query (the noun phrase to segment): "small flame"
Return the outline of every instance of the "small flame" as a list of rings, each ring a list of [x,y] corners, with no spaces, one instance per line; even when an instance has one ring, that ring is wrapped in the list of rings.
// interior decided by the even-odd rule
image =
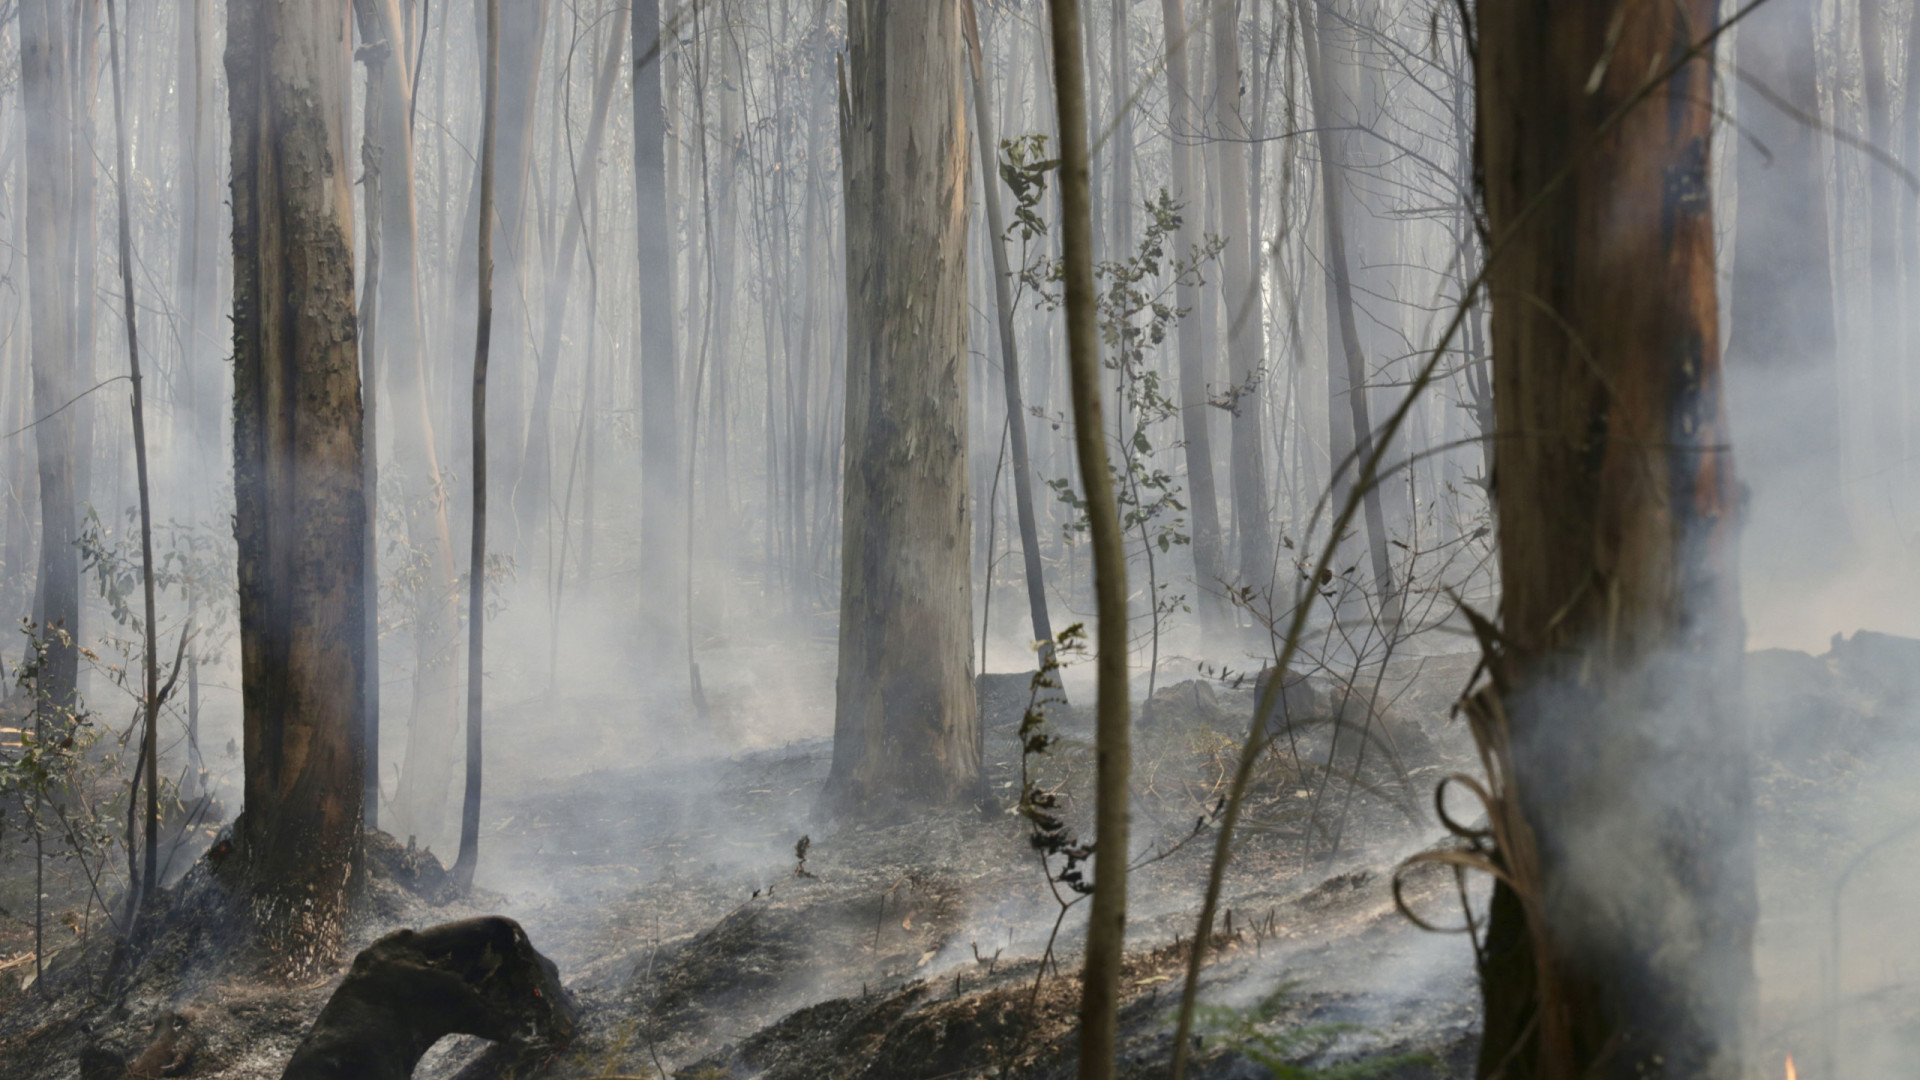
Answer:
[[[1797,1072],[1792,1055],[1788,1054],[1785,1059],[1785,1080],[1797,1080]]]

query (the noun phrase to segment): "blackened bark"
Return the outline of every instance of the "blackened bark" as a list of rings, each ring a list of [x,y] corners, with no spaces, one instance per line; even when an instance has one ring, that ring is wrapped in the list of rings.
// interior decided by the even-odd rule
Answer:
[[[235,530],[237,542],[242,677],[244,806],[235,831],[240,867],[270,952],[285,974],[299,978],[334,963],[360,849],[365,500],[361,464],[362,424],[354,310],[351,177],[344,113],[351,60],[347,0],[314,0],[301,4],[232,4],[228,10],[227,68],[233,153]]]
[[[1711,58],[1687,51],[1717,25],[1713,0],[1640,8],[1486,0],[1478,7],[1478,135],[1489,223],[1502,637],[1494,652],[1498,728],[1510,732],[1512,788],[1502,793],[1536,839],[1502,850],[1530,880],[1525,894],[1498,886],[1488,943],[1481,1076],[1743,1077],[1741,1042],[1753,1024],[1755,901],[1748,760],[1733,690],[1742,638],[1735,576],[1736,490],[1722,409],[1709,174]]]

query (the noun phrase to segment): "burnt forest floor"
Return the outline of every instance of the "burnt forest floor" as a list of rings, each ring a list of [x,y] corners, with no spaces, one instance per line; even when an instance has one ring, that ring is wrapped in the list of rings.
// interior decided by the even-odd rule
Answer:
[[[658,744],[622,700],[530,700],[497,716],[492,752],[516,777],[488,794],[479,887],[466,899],[442,904],[401,844],[371,846],[371,885],[345,956],[390,930],[494,912],[518,919],[576,996],[582,1031],[553,1076],[837,1078],[1057,1077],[1073,1073],[1083,903],[1066,912],[1045,971],[1040,961],[1061,910],[1015,804],[1022,771],[1015,730],[1027,697],[1023,676],[983,680],[987,806],[876,823],[826,822],[815,811],[830,761],[831,653],[798,663],[735,648],[728,678],[709,677],[713,713]],[[1374,1060],[1388,1077],[1471,1076],[1479,1004],[1467,939],[1421,932],[1394,909],[1390,881],[1402,858],[1442,840],[1429,801],[1441,775],[1478,771],[1465,727],[1447,714],[1475,663],[1456,655],[1399,660],[1369,697],[1379,703],[1365,740],[1331,721],[1340,690],[1329,681],[1288,700],[1298,715],[1263,758],[1227,878],[1222,920],[1202,985],[1200,1077],[1261,1077],[1267,1052],[1322,1065]],[[1857,1077],[1910,1055],[1920,1031],[1920,990],[1895,956],[1920,956],[1920,933],[1903,914],[1920,888],[1905,822],[1920,821],[1920,788],[1909,783],[1920,700],[1920,643],[1864,634],[1824,655],[1753,653],[1749,679],[1760,766],[1762,1052],[1818,1057],[1835,1014]],[[300,987],[268,983],[236,937],[234,912],[201,863],[174,886],[139,948],[116,961],[96,931],[86,942],[63,926],[41,987],[21,988],[31,968],[31,931],[14,910],[0,926],[0,1077],[51,1080],[140,1053],[163,1013],[189,1016],[177,1076],[273,1079],[345,970]],[[1214,837],[1200,822],[1217,804],[1252,710],[1253,687],[1166,679],[1136,722],[1134,831],[1121,1074],[1164,1076],[1179,988]],[[1056,747],[1028,764],[1041,784],[1062,794],[1071,827],[1087,828],[1092,765],[1088,710],[1055,710]],[[1880,841],[1848,885],[1841,1009],[1827,1009],[1821,983],[1832,883],[1863,848]],[[1461,904],[1450,872],[1409,874],[1405,899],[1436,922],[1457,923]],[[415,1075],[480,1077],[483,1042],[458,1036],[436,1045]],[[783,709],[806,710],[807,737],[776,743],[751,736]],[[719,731],[730,750],[687,750],[701,730]]]

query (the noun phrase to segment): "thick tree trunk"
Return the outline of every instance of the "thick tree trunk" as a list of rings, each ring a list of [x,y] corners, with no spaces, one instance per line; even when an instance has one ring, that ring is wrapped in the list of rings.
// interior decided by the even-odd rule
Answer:
[[[1782,110],[1770,97],[1807,116],[1819,114],[1816,81],[1817,58],[1807,45],[1816,32],[1817,4],[1810,0],[1774,0],[1740,25],[1738,106],[1743,136],[1736,151],[1738,198],[1728,346],[1728,389],[1744,474],[1753,488],[1751,527],[1768,542],[1751,550],[1756,570],[1775,576],[1807,572],[1808,552],[1823,551],[1822,568],[1835,559],[1833,544],[1844,541],[1847,522],[1842,496],[1841,431],[1835,312],[1822,140],[1802,119]]]
[[[968,177],[959,0],[900,5],[881,0],[854,0],[850,9],[847,111],[843,118],[848,290],[846,435],[840,635],[834,755],[826,799],[839,810],[872,816],[898,807],[967,803],[980,796],[981,735],[973,690],[965,379],[968,363],[965,239]]]
[[[351,62],[348,0],[315,0],[302,4],[230,4],[226,68],[231,116],[234,267],[235,485],[243,706],[244,809],[235,831],[237,854],[270,952],[288,976],[307,976],[335,963],[360,850],[365,495],[361,486],[362,423],[354,314],[351,175],[344,116]]]
[[[635,0],[633,12],[634,155],[641,354],[635,368],[634,398],[640,413],[643,502],[641,510],[640,559],[648,571],[641,576],[640,615],[650,650],[658,653],[678,638],[684,619],[686,569],[683,541],[686,508],[682,472],[674,301],[672,228],[667,203],[666,132],[662,104],[663,54],[659,0]]]
[[[1214,635],[1229,622],[1223,598],[1230,585],[1224,561],[1212,447],[1208,382],[1209,356],[1203,341],[1201,289],[1183,280],[1176,288],[1176,305],[1189,315],[1178,321],[1177,340],[1179,373],[1178,390],[1188,490],[1193,516],[1192,554],[1195,572],[1196,608],[1203,634]],[[1180,0],[1161,0],[1168,87],[1172,196],[1182,207],[1177,239],[1179,257],[1187,258],[1201,242],[1203,215],[1196,178],[1195,145],[1200,136],[1189,73],[1189,28]]]
[[[1502,595],[1494,686],[1477,696],[1483,732],[1510,746],[1509,784],[1493,777],[1499,806],[1516,808],[1523,824],[1501,836],[1501,857],[1517,886],[1498,886],[1484,950],[1485,1031],[1480,1076],[1743,1077],[1741,1044],[1753,1023],[1755,905],[1748,756],[1735,693],[1742,636],[1734,571],[1737,501],[1721,400],[1710,183],[1711,60],[1685,52],[1716,25],[1714,0],[1635,8],[1484,0],[1479,9],[1478,142],[1494,249],[1491,276]]]
[[[45,662],[36,685],[42,705],[58,709],[72,705],[77,680],[80,627],[79,560],[74,544],[78,534],[77,474],[84,451],[75,411],[61,407],[88,387],[78,384],[74,342],[75,274],[72,252],[73,176],[81,155],[74,138],[70,85],[73,80],[63,6],[53,0],[27,0],[20,6],[23,109],[26,114],[26,209],[34,416],[47,418],[33,427],[40,494],[41,535],[33,616],[45,644]]]

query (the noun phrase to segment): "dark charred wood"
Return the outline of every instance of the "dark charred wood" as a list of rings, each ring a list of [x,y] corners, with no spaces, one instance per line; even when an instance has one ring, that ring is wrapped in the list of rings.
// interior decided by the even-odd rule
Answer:
[[[444,1035],[465,1033],[505,1044],[521,1058],[550,1055],[570,1042],[575,1030],[575,1010],[552,961],[534,949],[523,929],[510,918],[491,916],[443,924],[423,931],[404,930],[385,936],[361,952],[289,1062],[282,1080],[405,1080],[426,1051]]]

